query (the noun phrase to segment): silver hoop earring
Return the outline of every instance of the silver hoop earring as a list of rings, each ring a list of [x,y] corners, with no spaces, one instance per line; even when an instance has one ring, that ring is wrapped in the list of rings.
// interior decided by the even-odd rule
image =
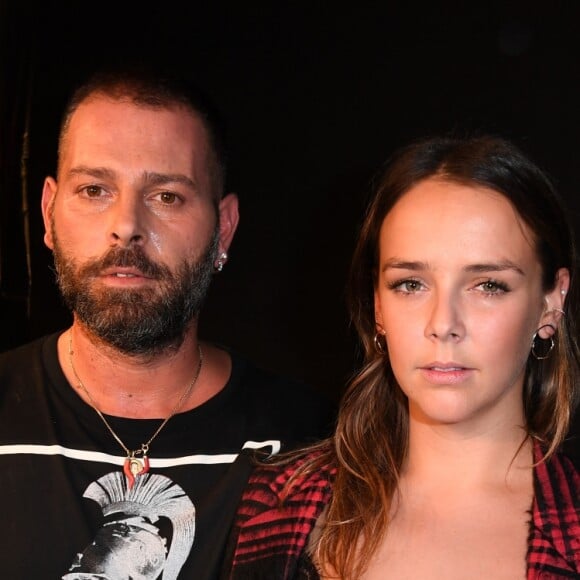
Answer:
[[[556,331],[555,327],[551,324],[545,324],[538,328],[534,334],[532,338],[531,353],[537,360],[543,360],[547,359],[550,355],[555,345],[553,337],[551,336],[547,339],[542,339],[538,334],[541,329],[548,327],[552,328],[554,332]],[[545,344],[548,343],[548,346]]]
[[[385,335],[377,331],[373,339],[374,343],[375,350],[378,354],[382,355],[386,354],[387,351]]]
[[[222,252],[219,256],[216,262],[215,267],[215,271],[220,272],[222,271],[228,256],[226,252]]]

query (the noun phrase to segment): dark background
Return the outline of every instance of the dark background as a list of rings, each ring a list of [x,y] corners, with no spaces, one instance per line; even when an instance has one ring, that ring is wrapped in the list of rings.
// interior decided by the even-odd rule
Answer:
[[[394,149],[414,138],[441,132],[491,132],[514,140],[552,176],[567,201],[576,230],[580,233],[580,202],[578,184],[580,109],[580,13],[576,2],[359,2],[352,4],[333,2],[62,2],[42,3],[0,1],[0,304],[0,351],[70,323],[53,282],[51,254],[44,248],[39,207],[43,177],[55,170],[57,130],[64,101],[74,81],[98,64],[128,56],[180,64],[209,93],[228,122],[232,153],[229,185],[240,196],[241,222],[224,272],[216,278],[201,320],[201,335],[240,350],[268,368],[305,379],[335,398],[357,364],[356,345],[344,305],[344,284],[355,237],[373,174]]]

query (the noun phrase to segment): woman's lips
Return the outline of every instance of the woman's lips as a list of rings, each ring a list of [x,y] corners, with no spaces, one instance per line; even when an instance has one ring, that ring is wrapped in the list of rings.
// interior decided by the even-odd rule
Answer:
[[[453,385],[458,384],[466,380],[472,375],[474,371],[473,369],[456,364],[431,364],[420,368],[420,370],[426,380],[432,384],[441,385]]]

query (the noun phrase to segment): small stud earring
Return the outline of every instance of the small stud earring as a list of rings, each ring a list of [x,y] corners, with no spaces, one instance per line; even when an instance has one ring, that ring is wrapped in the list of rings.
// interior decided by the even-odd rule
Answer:
[[[218,273],[222,271],[228,256],[226,252],[222,252],[219,256],[217,260],[215,265],[215,269]]]
[[[561,290],[561,295],[565,295],[566,294],[566,290],[564,289]]]

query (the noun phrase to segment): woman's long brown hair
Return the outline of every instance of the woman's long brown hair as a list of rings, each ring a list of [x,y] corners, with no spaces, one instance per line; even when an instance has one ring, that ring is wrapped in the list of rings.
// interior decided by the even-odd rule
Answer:
[[[357,580],[367,567],[388,526],[390,509],[407,452],[409,423],[407,401],[393,375],[387,353],[381,354],[374,346],[376,327],[374,308],[374,292],[377,282],[379,231],[386,215],[398,200],[415,184],[430,177],[463,184],[487,187],[505,196],[534,234],[537,254],[542,265],[544,290],[553,289],[558,269],[567,267],[572,275],[565,305],[565,314],[559,326],[553,351],[547,360],[537,360],[530,353],[525,378],[523,404],[525,410],[527,435],[541,441],[548,457],[559,447],[567,433],[571,415],[578,403],[579,395],[580,358],[576,322],[578,318],[578,295],[576,276],[576,257],[571,228],[561,201],[547,176],[514,145],[500,138],[482,136],[471,138],[434,138],[415,143],[398,152],[384,170],[365,215],[352,261],[349,289],[349,303],[351,318],[360,338],[364,362],[361,369],[349,384],[342,398],[334,437],[316,446],[323,452],[301,468],[300,473],[311,471],[322,463],[335,463],[338,468],[331,501],[326,514],[326,522],[316,546],[315,559],[325,572],[332,570],[343,580]]]

